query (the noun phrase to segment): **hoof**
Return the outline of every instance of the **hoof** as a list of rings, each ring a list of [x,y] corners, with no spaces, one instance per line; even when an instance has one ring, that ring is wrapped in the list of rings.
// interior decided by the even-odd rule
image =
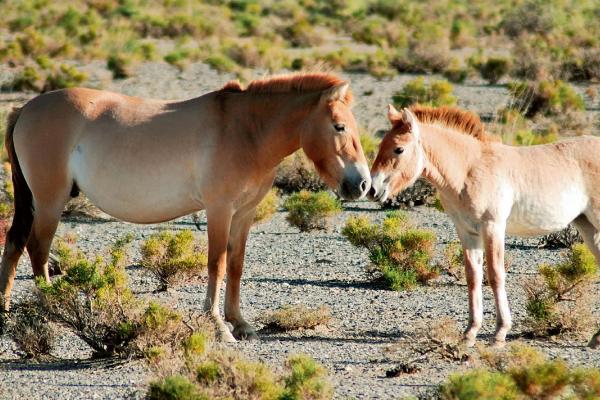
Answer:
[[[594,349],[599,349],[600,347],[600,336],[597,334],[592,337],[593,338],[589,341],[588,346],[589,348]]]
[[[241,325],[235,328],[234,327],[233,336],[239,340],[259,340],[259,338],[255,331],[251,326],[246,324],[247,325]]]

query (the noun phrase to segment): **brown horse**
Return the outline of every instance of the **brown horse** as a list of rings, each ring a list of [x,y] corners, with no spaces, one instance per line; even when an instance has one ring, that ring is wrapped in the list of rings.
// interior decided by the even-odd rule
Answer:
[[[442,107],[436,109],[418,106],[398,112],[393,106],[389,106],[388,117],[393,126],[382,142],[376,159],[372,167],[372,187],[369,197],[381,201],[413,184],[422,175],[437,188],[443,207],[454,223],[463,248],[469,295],[469,322],[465,335],[466,344],[473,345],[483,317],[482,297],[483,254],[485,249],[489,279],[495,298],[497,326],[493,343],[501,346],[511,326],[511,319],[505,287],[504,248],[505,233],[522,236],[545,234],[565,228],[570,223],[574,223],[600,264],[600,142],[600,138],[584,137],[546,145],[526,147],[515,147],[504,145],[486,134],[484,126],[476,115],[458,109]],[[600,343],[600,331],[589,342],[590,347],[598,347]]]
[[[12,164],[15,193],[15,215],[7,238],[0,271],[0,291],[7,311],[18,260],[26,246],[30,256],[34,274],[49,279],[47,262],[51,243],[65,203],[80,190],[97,206],[108,214],[125,221],[140,223],[155,223],[173,219],[205,208],[207,214],[209,247],[208,266],[209,275],[205,309],[215,317],[225,340],[256,337],[254,330],[242,317],[239,307],[240,282],[247,238],[256,206],[271,187],[276,167],[284,157],[301,148],[314,163],[321,177],[344,198],[355,199],[363,197],[370,187],[370,175],[359,140],[357,126],[350,108],[352,99],[348,83],[330,74],[314,73],[280,76],[251,82],[245,89],[237,82],[230,82],[222,89],[187,101],[169,102],[130,97],[114,93],[80,88],[54,91],[36,97],[9,116],[6,146]],[[225,317],[234,327],[233,336],[220,317],[218,309],[220,286],[226,271],[228,277],[225,302]]]

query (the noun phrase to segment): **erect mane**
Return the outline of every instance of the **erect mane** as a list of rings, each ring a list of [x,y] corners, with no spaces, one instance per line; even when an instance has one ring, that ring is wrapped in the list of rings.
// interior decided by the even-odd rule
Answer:
[[[468,111],[455,107],[451,107],[443,106],[434,108],[420,105],[414,105],[409,108],[421,123],[426,124],[440,124],[444,126],[472,136],[481,141],[485,141],[494,140],[485,133],[485,126],[481,121],[478,115]]]
[[[245,89],[241,85],[238,81],[230,81],[221,89],[227,91],[239,91],[251,93],[282,93],[295,92],[302,93],[323,91],[345,83],[346,81],[332,74],[315,72],[317,73],[296,73],[272,76],[264,79],[254,80],[249,83]],[[348,104],[352,101],[352,95],[349,89],[345,97],[344,102]]]

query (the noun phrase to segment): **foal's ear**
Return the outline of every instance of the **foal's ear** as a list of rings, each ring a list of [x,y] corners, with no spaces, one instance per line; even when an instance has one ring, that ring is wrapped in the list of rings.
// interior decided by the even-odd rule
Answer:
[[[321,101],[327,103],[334,101],[345,101],[347,98],[349,87],[349,82],[343,82],[324,91],[321,97]]]
[[[409,132],[413,134],[414,136],[418,138],[420,134],[420,132],[417,119],[415,115],[407,108],[402,109],[402,120],[407,124],[411,127],[410,128]]]
[[[388,119],[392,124],[402,119],[402,115],[401,114],[392,104],[388,104]]]

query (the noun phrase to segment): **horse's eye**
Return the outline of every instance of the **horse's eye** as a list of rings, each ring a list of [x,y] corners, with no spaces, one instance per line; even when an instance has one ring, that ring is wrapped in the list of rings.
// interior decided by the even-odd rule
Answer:
[[[337,132],[344,132],[346,130],[346,126],[344,124],[340,123],[336,123],[335,125],[334,123],[334,127]]]
[[[396,149],[395,147],[394,153],[399,155],[403,153],[404,152],[404,148],[402,147],[397,147]]]

